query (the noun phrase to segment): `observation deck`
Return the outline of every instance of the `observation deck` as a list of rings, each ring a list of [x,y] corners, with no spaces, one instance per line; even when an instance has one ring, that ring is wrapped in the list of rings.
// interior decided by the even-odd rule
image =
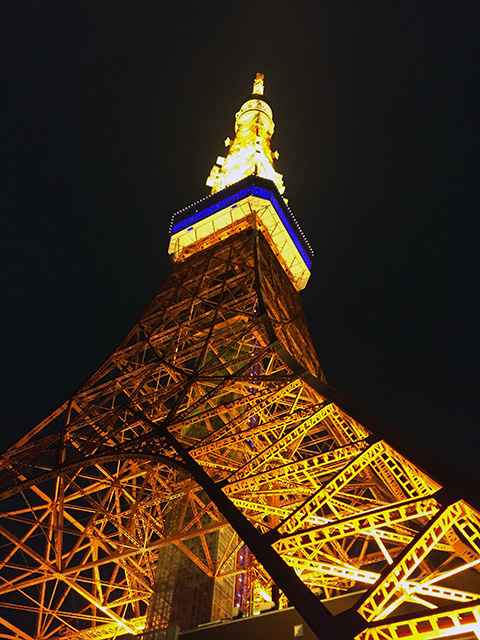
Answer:
[[[179,211],[172,216],[170,228],[170,240],[168,252],[174,261],[184,260],[191,255],[207,248],[245,229],[255,226],[265,237],[298,292],[304,288],[309,280],[313,251],[295,217],[272,181],[255,175],[250,176]]]

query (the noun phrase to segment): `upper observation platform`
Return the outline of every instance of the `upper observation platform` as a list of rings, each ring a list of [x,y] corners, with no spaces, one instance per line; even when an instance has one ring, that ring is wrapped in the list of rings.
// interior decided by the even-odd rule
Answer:
[[[266,238],[282,266],[297,290],[302,290],[306,285],[310,275],[312,250],[304,234],[282,195],[284,191],[283,176],[275,171],[274,160],[279,154],[271,151],[270,142],[274,129],[272,109],[263,97],[264,79],[262,74],[257,74],[254,82],[252,95],[246,100],[236,115],[235,136],[233,142],[229,138],[225,141],[229,149],[227,156],[218,158],[207,180],[207,185],[212,187],[211,195],[175,213],[171,220],[169,252],[174,261],[182,260],[196,252],[207,248],[245,229],[255,226]]]

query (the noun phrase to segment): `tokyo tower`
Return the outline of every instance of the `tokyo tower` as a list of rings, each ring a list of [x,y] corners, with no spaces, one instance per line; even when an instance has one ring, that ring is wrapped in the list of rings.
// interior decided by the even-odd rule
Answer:
[[[480,638],[480,515],[471,496],[460,495],[443,469],[428,470],[399,448],[380,423],[325,382],[299,300],[310,274],[312,251],[284,197],[283,177],[276,172],[270,143],[274,128],[272,109],[264,96],[264,77],[257,73],[251,94],[235,116],[235,138],[226,140],[227,157],[219,157],[208,178],[212,194],[176,213],[171,220],[169,252],[174,266],[164,285],[122,343],[76,394],[14,444],[0,457],[0,638],[30,640],[84,640],[136,635],[156,639],[175,625],[186,631],[216,620],[229,620],[293,606],[319,640],[395,640],[399,638]]]

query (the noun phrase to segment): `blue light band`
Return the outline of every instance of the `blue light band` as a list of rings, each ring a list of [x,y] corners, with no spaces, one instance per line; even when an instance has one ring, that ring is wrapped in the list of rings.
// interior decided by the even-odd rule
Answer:
[[[172,229],[172,235],[192,226],[198,222],[207,218],[215,213],[233,205],[251,195],[267,200],[271,203],[309,270],[311,267],[311,261],[277,200],[272,192],[267,189],[253,185],[244,188],[236,192],[230,196],[183,220],[174,225]]]

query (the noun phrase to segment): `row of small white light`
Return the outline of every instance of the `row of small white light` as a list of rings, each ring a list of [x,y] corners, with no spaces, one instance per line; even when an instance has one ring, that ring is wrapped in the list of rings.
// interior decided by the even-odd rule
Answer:
[[[169,232],[170,233],[171,233],[174,223],[174,221],[175,217],[179,215],[185,211],[190,209],[198,205],[211,197],[210,195],[204,197],[190,205],[179,210],[172,215],[170,223]],[[196,214],[199,211],[195,211]]]
[[[285,206],[287,209],[296,225],[297,229],[312,255],[313,256],[315,255],[314,251],[296,218],[288,204],[284,202]],[[203,202],[208,199],[210,199],[211,195],[202,198],[191,205],[185,207],[174,213],[171,218],[169,230],[169,234],[171,234],[174,225],[174,221],[175,217],[183,213],[184,211],[189,210]],[[197,211],[194,212],[197,213]]]
[[[292,211],[287,203],[285,203],[285,205],[293,219],[296,225],[297,229],[298,230],[309,249],[313,257],[314,254],[315,256],[314,251],[304,233],[301,227]]]
[[[231,196],[222,200],[217,203],[218,207],[217,212],[223,210],[228,209],[232,209],[238,206],[238,202],[232,205],[228,205],[228,202],[233,199],[231,198],[241,194],[246,197],[248,196],[248,188],[238,191]],[[278,207],[280,210],[281,208],[278,201],[274,196],[271,191],[266,190],[274,200],[276,207],[273,208],[275,209]],[[174,215],[177,215],[192,208],[197,204],[202,201],[198,201],[198,202],[192,205],[183,209]],[[286,269],[293,274],[292,268],[294,263],[295,263],[295,259],[293,258],[293,262],[289,265],[285,263]],[[284,225],[284,223],[279,216],[278,221],[278,225],[287,231],[288,231]],[[195,212],[200,214],[205,213],[209,208],[198,211],[198,207],[196,207]],[[302,263],[305,263],[308,271],[310,270],[310,266],[306,262],[307,258],[305,255],[305,259],[302,259]],[[276,244],[281,254],[284,252],[280,249],[280,245],[278,243],[278,238]],[[289,224],[287,219],[285,219],[285,223],[287,223],[292,233],[294,233]],[[201,219],[206,219],[211,217],[215,212],[211,212],[213,213]],[[293,219],[293,215],[289,207],[288,210]],[[294,280],[300,282],[300,281],[296,275]],[[280,217],[285,218],[284,213],[282,212]],[[211,199],[208,197],[201,200],[206,200]],[[264,200],[266,199],[261,196],[257,196]],[[298,223],[299,222],[295,221],[297,227],[299,227]],[[276,256],[280,255],[275,250]],[[215,207],[212,204],[210,208]],[[273,205],[273,201],[269,204]],[[271,199],[268,198],[267,202]],[[192,224],[196,224],[193,221]],[[291,233],[287,234],[291,236]],[[297,246],[297,251],[299,248]],[[298,230],[301,232],[301,229]],[[243,196],[241,199],[243,200]],[[222,205],[224,205],[223,207],[222,209]],[[278,211],[277,214],[278,216]],[[284,245],[285,247],[285,242]]]
[[[312,257],[314,256],[314,252],[304,233],[297,220],[287,203],[286,203],[284,199],[283,200],[283,201],[291,217],[291,218],[295,223],[296,228],[304,240],[309,250]],[[279,204],[277,199],[275,197],[275,201],[277,205],[280,209],[281,208]],[[292,228],[292,232],[295,233],[293,229]]]

